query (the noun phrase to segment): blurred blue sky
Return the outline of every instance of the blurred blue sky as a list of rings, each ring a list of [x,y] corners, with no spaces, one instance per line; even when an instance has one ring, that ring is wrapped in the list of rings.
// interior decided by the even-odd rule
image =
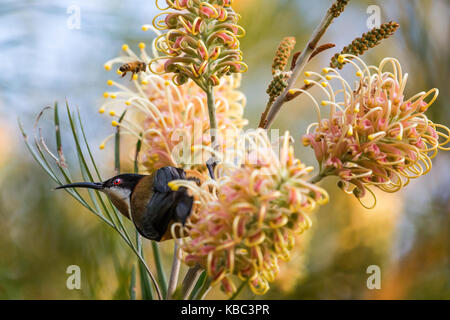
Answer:
[[[61,101],[67,98],[71,104],[79,105],[81,109],[90,108],[99,103],[107,76],[103,68],[104,61],[118,54],[124,38],[132,39],[150,37],[149,33],[145,34],[139,27],[154,15],[155,9],[153,5],[143,5],[144,1],[108,1],[104,0],[88,1],[8,1],[2,0],[0,10],[0,59],[2,67],[2,73],[0,77],[0,109],[7,108],[7,115],[17,115],[26,112],[36,113],[40,108],[56,100]],[[81,10],[81,29],[71,29],[67,28],[67,8],[77,4]]]

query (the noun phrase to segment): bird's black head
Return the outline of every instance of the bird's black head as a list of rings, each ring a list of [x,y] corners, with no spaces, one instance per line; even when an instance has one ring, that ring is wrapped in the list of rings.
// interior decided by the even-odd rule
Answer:
[[[60,186],[55,189],[76,188],[86,188],[98,190],[107,193],[114,190],[120,190],[127,191],[131,194],[137,184],[145,175],[133,174],[122,174],[111,178],[103,182],[82,182],[69,184]]]
[[[98,190],[104,192],[111,200],[116,207],[121,213],[127,217],[129,216],[129,208],[130,198],[136,186],[139,182],[145,175],[133,174],[122,174],[111,178],[103,182],[91,183],[93,182],[86,182],[74,183],[60,186],[55,189],[76,188],[86,188]]]
[[[125,189],[130,191],[132,193],[137,184],[141,179],[145,175],[133,174],[122,174],[117,176],[116,176],[109,179],[102,183],[104,189]]]

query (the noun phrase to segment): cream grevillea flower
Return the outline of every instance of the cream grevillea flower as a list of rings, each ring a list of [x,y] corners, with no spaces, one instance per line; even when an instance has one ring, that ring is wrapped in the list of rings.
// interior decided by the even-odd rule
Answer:
[[[295,244],[295,235],[310,227],[311,222],[307,215],[319,204],[325,203],[328,199],[327,192],[306,180],[313,167],[307,167],[295,158],[288,133],[283,137],[279,156],[274,150],[264,130],[259,130],[244,136],[250,147],[241,163],[233,168],[221,168],[220,164],[215,172],[219,179],[206,181],[200,186],[184,181],[171,182],[171,187],[186,187],[191,190],[196,200],[196,207],[191,217],[187,223],[188,237],[182,240],[183,260],[189,265],[199,264],[205,268],[215,284],[220,283],[222,290],[230,295],[236,290],[231,275],[237,275],[242,281],[246,281],[255,294],[264,294],[269,288],[269,282],[274,281],[279,270],[279,260],[288,261]]]
[[[206,94],[191,80],[180,86],[176,86],[170,81],[171,75],[167,74],[156,75],[147,70],[133,76],[130,87],[112,80],[107,81],[109,86],[117,88],[117,91],[110,91],[103,94],[107,99],[100,109],[99,113],[107,113],[113,117],[112,125],[122,127],[121,133],[133,135],[143,141],[142,163],[150,171],[169,165],[178,167],[191,168],[205,163],[214,151],[210,146],[210,139],[207,100]],[[243,111],[246,101],[244,94],[238,90],[240,83],[240,75],[235,75],[222,78],[218,86],[214,87],[219,140],[220,146],[226,146],[221,140],[235,136],[248,123],[243,117]],[[136,55],[126,44],[122,47],[127,55],[107,61],[105,68],[109,71],[114,64],[119,65],[134,60],[147,61],[151,59],[146,51],[145,43],[139,43],[140,55]],[[164,70],[163,64],[157,63],[152,67]],[[104,148],[106,141],[110,139],[115,135],[110,135],[100,146]],[[127,115],[120,121],[119,120],[125,110]],[[157,55],[157,51],[153,47],[153,55]]]
[[[239,16],[232,10],[232,0],[166,0],[167,8],[162,8],[156,3],[163,12],[154,18],[153,25],[157,30],[168,30],[156,40],[156,44],[159,51],[164,53],[164,56],[156,58],[151,62],[149,66],[155,73],[159,73],[154,67],[154,62],[164,60],[164,73],[172,73],[174,83],[179,85],[186,83],[190,78],[205,90],[211,85],[215,86],[219,85],[222,76],[247,71],[247,66],[242,61],[242,53],[239,48],[239,42],[238,38],[244,36],[245,32],[243,28],[238,25]]]
[[[340,55],[341,63],[351,63],[356,69],[356,75],[361,79],[353,90],[335,69],[327,68],[323,70],[324,75],[312,72],[306,72],[306,76],[315,76],[317,80],[304,80],[308,84],[316,84],[322,89],[327,98],[320,103],[324,106],[330,106],[330,114],[326,117],[321,119],[318,102],[308,93],[318,110],[319,116],[318,122],[310,125],[303,139],[304,145],[313,147],[321,169],[320,176],[335,175],[340,178],[340,185],[346,192],[353,192],[356,197],[362,198],[368,190],[373,196],[370,186],[374,186],[386,192],[396,192],[411,180],[425,174],[431,169],[431,160],[439,149],[449,150],[445,146],[449,140],[449,129],[442,125],[434,123],[425,116],[427,110],[437,97],[439,89],[432,89],[427,92],[421,92],[409,98],[404,95],[408,74],[403,74],[400,63],[394,58],[386,58],[377,66],[367,66],[360,58],[350,55]],[[334,91],[330,81],[335,78],[340,86],[340,90]],[[385,70],[390,66],[390,71]]]

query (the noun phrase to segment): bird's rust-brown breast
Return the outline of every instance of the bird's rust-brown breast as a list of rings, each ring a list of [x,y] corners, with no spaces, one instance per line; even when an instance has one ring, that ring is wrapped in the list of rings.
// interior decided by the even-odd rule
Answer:
[[[154,177],[153,173],[152,175],[146,176],[139,181],[134,190],[131,199],[131,213],[133,220],[138,227],[142,226],[143,219],[146,212],[147,206],[153,194],[153,189]]]

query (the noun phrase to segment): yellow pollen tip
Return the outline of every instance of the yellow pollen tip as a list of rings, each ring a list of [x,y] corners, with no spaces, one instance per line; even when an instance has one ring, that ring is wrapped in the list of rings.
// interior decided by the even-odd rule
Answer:
[[[303,147],[304,146],[306,147],[310,145],[310,141],[309,138],[303,137],[302,140]]]
[[[147,85],[148,83],[148,81],[146,80],[142,80],[141,83],[143,85]]]
[[[322,73],[327,74],[329,72],[328,68],[323,68],[322,71]]]
[[[124,51],[127,51],[129,48],[130,47],[126,44],[125,43],[122,47],[123,52]]]
[[[308,85],[310,84],[310,81],[307,79],[305,79],[304,82],[307,86]]]
[[[120,124],[116,121],[112,121],[111,124],[113,127],[116,127]]]
[[[109,113],[110,116],[115,116],[116,114],[114,110],[111,110]]]
[[[118,69],[117,68],[116,72],[118,75],[122,75],[122,72]]]
[[[375,139],[373,138],[375,138],[373,134],[372,134],[368,136],[368,139],[371,141]]]
[[[310,77],[311,75],[311,73],[310,72],[306,72],[304,73],[306,77]]]
[[[327,87],[327,83],[326,82],[323,82],[321,83],[322,87],[325,87],[323,88]]]
[[[105,148],[105,144],[101,144],[99,147],[100,150],[103,150]]]
[[[324,78],[326,78],[327,81],[328,79],[328,81],[332,79],[332,77],[328,75]]]
[[[130,106],[131,104],[131,102],[129,101],[125,101],[125,105]]]
[[[338,62],[342,64],[344,61],[344,56],[343,55],[339,55],[338,60]]]
[[[144,49],[146,47],[145,43],[141,42],[139,44],[139,48],[142,49]]]
[[[109,71],[110,69],[111,71],[111,66],[107,64],[104,65],[105,70]]]
[[[108,86],[112,86],[113,85],[113,81],[112,80],[108,80],[107,83]]]
[[[397,140],[401,141],[403,138],[404,137],[400,134],[396,136],[396,140]]]
[[[106,111],[105,110],[103,107],[101,108],[97,111],[101,114],[102,114]]]
[[[148,31],[149,27],[148,29],[148,26],[144,25],[140,28],[144,31]]]
[[[291,89],[287,92],[291,95],[293,95],[297,92],[296,91],[295,89]]]
[[[348,136],[353,136],[353,128],[354,127],[350,126],[347,133]]]
[[[357,72],[356,73],[357,78],[358,77],[362,77],[362,73],[359,71]]]
[[[325,101],[321,101],[321,105],[323,106],[327,106],[329,103],[328,102],[324,100]]]
[[[137,80],[138,79],[138,75],[136,74],[135,73],[132,77],[133,80]]]
[[[108,98],[109,97],[109,93],[108,92],[104,92],[103,94],[104,98]]]
[[[170,84],[170,82],[166,80],[165,83],[164,81],[165,86],[169,86]]]
[[[179,186],[178,186],[173,182],[175,181],[172,181],[168,183],[169,188],[174,191],[178,191],[179,190]]]

